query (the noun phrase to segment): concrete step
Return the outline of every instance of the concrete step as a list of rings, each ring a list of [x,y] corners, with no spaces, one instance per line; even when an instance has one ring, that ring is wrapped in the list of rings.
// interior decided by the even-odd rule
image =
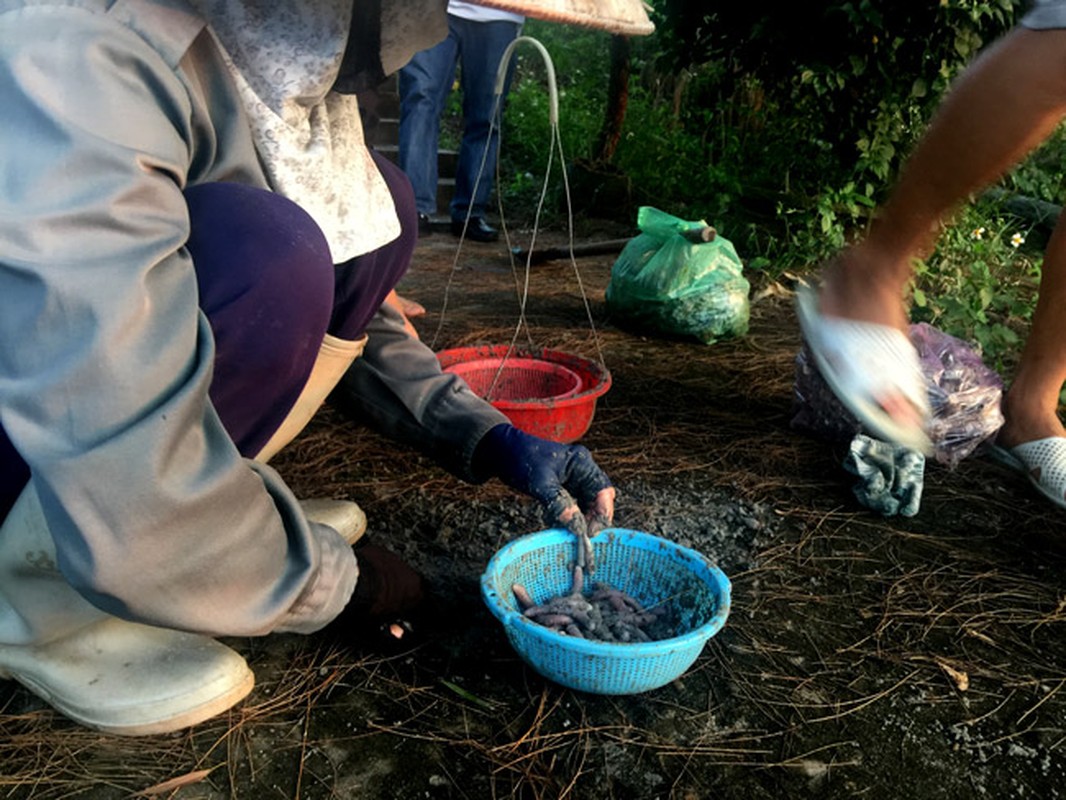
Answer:
[[[378,135],[378,128],[367,131],[368,143],[376,150],[384,154],[394,163],[398,163],[398,144],[396,139],[386,136]],[[438,171],[441,176],[454,177],[457,168],[458,152],[450,149],[440,149],[438,153]]]
[[[377,120],[367,133],[369,138],[369,143],[373,145],[394,145],[398,143],[398,135],[399,121],[394,118],[390,118],[382,117]]]
[[[384,156],[390,161],[395,164],[398,164],[398,146],[394,144],[371,144],[374,150]]]
[[[386,92],[379,90],[376,99],[376,110],[378,115],[382,118],[395,119],[399,119],[400,115],[400,100],[398,95],[394,92]]]
[[[397,75],[392,75],[377,90],[372,99],[374,123],[367,128],[365,132],[367,143],[377,151],[394,163],[398,163],[398,149],[400,105]],[[454,191],[458,152],[453,149],[439,149],[438,154],[438,162],[437,213],[434,217],[434,226],[446,230],[450,221],[448,210]]]
[[[454,150],[442,149],[438,151],[438,172],[441,177],[454,177],[457,168],[458,152]],[[375,149],[388,157],[394,163],[398,163],[398,143],[393,139],[386,137],[379,137],[375,135],[369,142]]]
[[[455,178],[458,159],[458,151],[447,149],[440,149],[438,152],[438,171],[440,176]]]
[[[449,205],[454,194],[455,186],[455,182],[454,178],[448,177],[440,177],[438,181],[437,192],[437,204],[438,214],[449,218]]]
[[[437,190],[437,202],[438,212],[447,215],[448,207],[454,193],[455,184],[454,171],[457,154],[453,151],[440,151],[440,167]],[[374,144],[374,150],[384,156],[393,163],[398,163],[398,146],[393,144]]]

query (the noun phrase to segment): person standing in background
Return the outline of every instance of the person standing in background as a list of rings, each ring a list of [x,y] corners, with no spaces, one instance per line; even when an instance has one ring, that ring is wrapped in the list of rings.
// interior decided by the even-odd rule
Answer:
[[[401,112],[399,135],[399,165],[413,183],[419,219],[419,234],[431,233],[430,218],[437,213],[438,149],[441,114],[455,82],[456,67],[461,63],[459,83],[463,98],[463,129],[458,158],[454,195],[449,207],[452,235],[467,237],[480,242],[497,241],[499,232],[486,222],[484,215],[493,186],[492,178],[499,139],[499,125],[493,125],[496,77],[501,59],[508,46],[519,36],[524,20],[522,15],[458,0],[448,0],[448,37],[433,47],[417,53],[399,73]]]

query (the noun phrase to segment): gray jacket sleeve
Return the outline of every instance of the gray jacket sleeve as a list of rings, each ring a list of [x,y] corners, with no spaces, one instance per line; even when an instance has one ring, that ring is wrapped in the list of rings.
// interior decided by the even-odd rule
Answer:
[[[288,489],[271,469],[242,460],[207,398],[214,355],[212,333],[198,306],[197,280],[187,251],[188,219],[182,191],[193,165],[218,157],[203,134],[206,98],[196,96],[187,75],[130,28],[84,5],[0,7],[0,108],[5,109],[0,140],[0,422],[30,467],[66,580],[91,602],[111,614],[146,623],[211,634],[252,635],[281,630],[310,631],[325,625],[348,602],[358,574],[352,550],[334,530],[308,523]]]
[[[475,474],[472,459],[477,444],[488,430],[509,420],[506,416],[472,392],[460,378],[443,372],[435,355],[424,343],[406,334],[400,313],[387,304],[377,313],[368,328],[369,338],[363,356],[354,363],[342,380],[337,393],[338,400],[354,416],[367,421],[387,435],[422,450],[455,475],[470,482],[482,481],[488,476]]]

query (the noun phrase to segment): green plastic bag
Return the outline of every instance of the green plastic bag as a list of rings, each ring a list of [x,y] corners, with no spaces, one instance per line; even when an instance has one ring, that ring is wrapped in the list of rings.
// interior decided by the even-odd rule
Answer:
[[[607,308],[615,315],[639,328],[672,335],[691,336],[707,344],[747,333],[750,311],[749,295],[750,283],[742,276],[742,264],[731,242],[718,234],[709,242],[691,241],[685,234],[706,229],[707,223],[686,221],[645,205],[638,210],[638,226],[642,232],[628,243],[613,266],[606,294]]]

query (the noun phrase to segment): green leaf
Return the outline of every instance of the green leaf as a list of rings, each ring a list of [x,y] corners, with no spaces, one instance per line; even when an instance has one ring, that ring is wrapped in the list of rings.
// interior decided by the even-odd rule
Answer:
[[[473,694],[459,685],[445,679],[440,679],[440,683],[463,699],[473,703],[478,706],[488,711],[496,711],[496,705]]]

